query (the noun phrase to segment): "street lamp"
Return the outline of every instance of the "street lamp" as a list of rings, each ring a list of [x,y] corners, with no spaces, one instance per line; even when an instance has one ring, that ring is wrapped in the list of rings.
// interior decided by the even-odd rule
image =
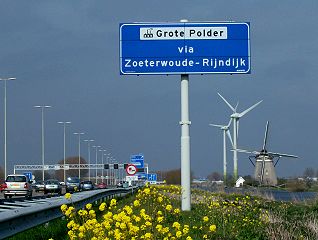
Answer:
[[[103,149],[99,150],[102,154],[102,181],[104,177],[104,152],[108,151],[106,150],[101,150]]]
[[[63,165],[64,163],[63,168],[64,172],[63,179],[65,184],[66,180],[66,171],[65,167],[66,159],[66,126],[67,124],[71,124],[71,122],[64,122],[61,121],[57,123],[59,124],[63,124],[63,130],[64,128],[63,135],[63,144],[64,142],[63,147],[64,145],[63,156],[64,158]]]
[[[112,184],[115,185],[116,185],[116,176],[115,176],[117,172],[115,172],[114,166],[112,172],[111,170],[112,173],[111,174],[113,175],[113,179]],[[115,164],[114,163],[116,162],[114,157],[111,157],[110,159],[111,163]]]
[[[6,89],[7,81],[14,80],[16,80],[16,78],[0,78],[1,81],[4,81],[4,178],[6,178],[7,174],[7,115],[6,117],[7,113],[7,91]]]
[[[98,151],[98,148],[102,147],[100,146],[92,146],[94,149],[95,147],[96,159],[95,174],[95,182],[97,185],[97,165],[98,153],[97,155]]]
[[[41,143],[42,147],[42,179],[44,182],[44,167],[45,151],[45,147],[44,143],[45,145],[44,136],[44,109],[47,108],[51,108],[51,106],[47,105],[37,105],[33,107],[36,108],[40,108],[41,110],[42,132],[41,130],[42,134],[41,138],[42,144]]]
[[[80,167],[81,162],[80,164],[81,153],[80,148],[80,143],[81,135],[85,134],[82,132],[80,132],[76,133],[78,132],[72,134],[77,135],[78,135],[78,142],[79,156],[79,167],[78,165],[79,169],[79,180],[81,178],[80,171],[81,168]]]
[[[89,169],[89,182],[90,180],[90,175],[91,177],[90,170],[91,159],[90,148],[90,143],[94,141],[93,139],[87,139],[83,141],[88,143],[88,155]]]

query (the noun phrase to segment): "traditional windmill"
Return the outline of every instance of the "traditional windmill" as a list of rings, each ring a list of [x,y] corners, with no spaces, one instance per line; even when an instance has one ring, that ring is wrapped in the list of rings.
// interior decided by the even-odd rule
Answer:
[[[255,154],[254,156],[250,156],[249,159],[254,166],[255,168],[254,175],[254,179],[258,181],[260,185],[266,185],[273,186],[277,185],[277,177],[276,173],[275,168],[280,158],[283,157],[298,158],[297,156],[293,155],[286,154],[280,153],[269,152],[266,147],[267,143],[269,124],[269,122],[267,121],[264,138],[262,150],[260,151],[249,151],[241,149],[237,149],[238,152],[242,152]],[[274,158],[277,158],[276,162],[274,163]],[[252,160],[254,157],[254,161]]]

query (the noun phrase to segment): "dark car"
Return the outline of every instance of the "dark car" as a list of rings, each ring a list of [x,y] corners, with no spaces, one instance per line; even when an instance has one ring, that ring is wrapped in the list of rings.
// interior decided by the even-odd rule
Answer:
[[[102,182],[98,183],[96,187],[99,189],[106,189],[107,188],[107,184],[105,182]]]
[[[116,186],[118,188],[123,188],[123,182],[118,182]]]
[[[39,181],[35,183],[34,186],[35,191],[38,192],[44,191],[44,181]]]
[[[82,191],[87,190],[93,190],[94,188],[94,184],[90,181],[85,181],[81,182],[81,190],[84,190]]]
[[[61,195],[62,191],[62,187],[59,181],[54,179],[49,179],[44,182],[44,194],[51,193],[56,193],[60,195]]]
[[[79,178],[77,177],[68,177],[66,181],[66,192],[70,192],[72,193],[77,191],[81,191],[81,182]]]

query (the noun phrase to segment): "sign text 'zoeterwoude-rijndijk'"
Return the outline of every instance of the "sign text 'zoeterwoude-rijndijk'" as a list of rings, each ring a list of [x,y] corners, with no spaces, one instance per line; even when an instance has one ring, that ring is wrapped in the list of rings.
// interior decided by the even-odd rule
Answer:
[[[134,23],[120,24],[120,73],[129,75],[150,74],[191,74],[224,73],[232,74],[239,73],[250,73],[250,58],[249,23],[239,23],[233,22],[217,23],[193,23],[187,22],[185,23]]]

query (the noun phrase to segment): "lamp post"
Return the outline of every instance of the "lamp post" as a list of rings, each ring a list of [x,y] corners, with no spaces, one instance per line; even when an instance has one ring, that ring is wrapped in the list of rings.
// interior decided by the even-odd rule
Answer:
[[[90,170],[91,159],[90,148],[90,143],[95,141],[92,139],[87,139],[83,141],[88,143],[88,155],[89,169],[89,182],[90,180],[90,175],[91,177]]]
[[[116,185],[117,179],[116,180],[116,175],[117,171],[116,173],[114,167],[113,170],[113,185]],[[116,162],[115,158],[113,157],[111,157],[111,160],[113,164]]]
[[[44,170],[45,154],[45,148],[44,131],[44,109],[47,108],[51,108],[51,106],[47,105],[37,105],[33,107],[36,108],[40,108],[41,110],[41,116],[42,128],[40,129],[42,129],[41,133],[42,132],[41,140],[42,144],[41,142],[42,148],[42,179],[44,182]]]
[[[79,169],[79,180],[81,177],[80,171],[81,169],[80,164],[81,164],[80,160],[81,156],[81,150],[80,145],[81,145],[80,143],[81,135],[85,134],[82,132],[77,132],[72,134],[77,135],[78,135],[78,144],[79,158],[79,167],[78,165]]]
[[[69,122],[64,122],[61,121],[57,123],[59,124],[63,124],[63,160],[64,158],[63,165],[63,178],[65,184],[66,181],[66,171],[65,167],[66,159],[66,126],[67,124],[71,124],[71,122],[67,121]]]
[[[101,150],[103,149],[99,150],[102,154],[102,163],[101,161],[102,165],[102,181],[104,178],[104,152],[108,151],[106,150]]]
[[[96,159],[95,174],[95,184],[97,184],[97,167],[98,153],[98,148],[102,147],[100,146],[92,146],[94,149],[95,147]]]
[[[0,78],[1,81],[4,81],[4,178],[6,178],[7,174],[7,115],[6,117],[7,113],[7,81],[14,80],[16,80],[16,78]]]

